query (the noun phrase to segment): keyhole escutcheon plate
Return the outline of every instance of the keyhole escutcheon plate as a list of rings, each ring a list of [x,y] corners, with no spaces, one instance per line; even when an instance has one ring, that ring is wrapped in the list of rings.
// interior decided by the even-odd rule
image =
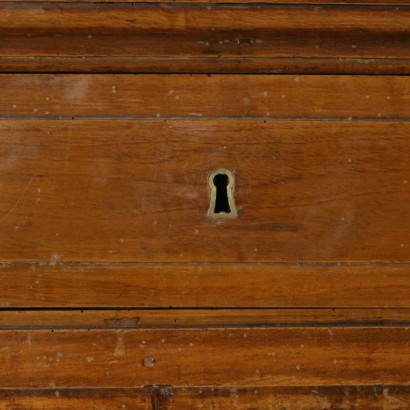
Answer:
[[[224,168],[218,168],[211,172],[208,177],[208,182],[210,198],[210,204],[207,216],[214,219],[231,218],[229,219],[237,218],[238,215],[235,203],[234,195],[235,189],[235,178],[232,172]]]

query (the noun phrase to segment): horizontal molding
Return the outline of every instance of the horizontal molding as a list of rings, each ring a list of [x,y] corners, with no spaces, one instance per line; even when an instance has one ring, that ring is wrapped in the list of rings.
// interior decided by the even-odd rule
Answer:
[[[298,5],[304,5],[347,6],[351,7],[353,6],[372,5],[385,7],[410,5],[410,0],[293,0],[289,1],[281,0],[200,0],[140,0],[136,1],[126,0],[52,0],[43,1],[45,0],[0,0],[0,3],[43,3],[71,3],[81,5],[81,4],[96,3],[116,3],[121,4],[125,3],[146,4],[165,4],[169,3],[186,4],[232,4],[238,5],[247,4],[259,4],[285,5],[289,6]]]
[[[237,72],[296,72],[319,73],[330,72],[391,73],[406,74],[410,72],[408,54],[410,43],[410,8],[404,7],[348,6],[264,5],[190,4],[143,4],[41,3],[0,3],[0,71],[59,71],[88,72],[92,70],[103,72]]]
[[[410,75],[410,60],[403,58],[314,58],[290,58],[226,57],[222,58],[214,57],[188,57],[184,58],[166,57],[80,57],[8,57],[0,56],[0,72],[19,73],[31,72],[42,73],[126,73],[145,73],[170,74],[174,73],[187,74],[195,73],[232,74],[236,73],[251,74],[284,74],[288,73],[299,74],[350,74],[369,75],[373,74],[384,75]]]
[[[325,5],[317,7],[298,5],[272,5],[260,3],[257,7],[237,4],[176,4],[172,6],[165,4],[109,4],[100,3],[96,5],[87,3],[73,4],[62,2],[55,4],[45,2],[41,3],[20,3],[7,2],[1,4],[1,8],[8,12],[0,16],[1,25],[0,32],[18,33],[20,29],[31,29],[35,32],[44,33],[53,30],[57,30],[56,34],[72,30],[90,30],[97,33],[105,33],[106,29],[119,30],[126,33],[133,32],[142,32],[148,30],[155,34],[159,33],[163,30],[197,30],[208,29],[212,31],[246,30],[257,28],[261,30],[315,29],[328,30],[351,30],[360,29],[366,32],[383,29],[392,32],[406,32],[410,8],[392,6],[380,7],[354,7]],[[315,20],[319,16],[323,17],[321,21]],[[30,16],[31,20],[25,20],[25,16]],[[368,17],[364,26],[364,17]],[[99,19],[90,20],[91,16]],[[175,18],[183,15],[185,18]],[[134,20],[128,18],[133,16]]]

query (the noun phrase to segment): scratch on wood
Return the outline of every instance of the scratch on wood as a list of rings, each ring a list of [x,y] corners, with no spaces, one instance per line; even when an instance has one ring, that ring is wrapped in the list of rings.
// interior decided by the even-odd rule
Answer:
[[[0,218],[0,222],[4,220],[19,204],[23,198],[24,196],[24,195],[30,186],[34,178],[35,177],[31,177],[30,179],[23,190],[23,191],[20,195],[17,200],[12,207],[3,214]]]

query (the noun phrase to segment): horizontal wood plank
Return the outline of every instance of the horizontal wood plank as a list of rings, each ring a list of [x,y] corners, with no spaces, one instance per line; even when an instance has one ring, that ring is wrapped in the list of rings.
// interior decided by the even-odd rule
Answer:
[[[5,308],[62,307],[197,307],[319,307],[323,308],[348,307],[410,308],[409,265],[327,265],[241,264],[216,264],[200,265],[178,264],[144,264],[140,265],[124,264],[113,265],[67,264],[55,263],[41,264],[2,264],[0,271],[1,306]],[[371,320],[369,311],[367,320]]]
[[[213,30],[252,30],[256,28],[262,30],[275,30],[307,29],[334,30],[341,29],[349,31],[358,29],[368,31],[388,30],[392,32],[408,32],[410,11],[407,7],[399,8],[394,6],[381,8],[373,7],[340,7],[326,6],[314,7],[291,5],[272,6],[260,3],[259,7],[252,6],[207,4],[199,5],[176,5],[172,8],[168,5],[133,5],[121,4],[117,5],[103,4],[98,5],[83,3],[79,5],[60,3],[56,5],[45,2],[39,4],[26,2],[21,4],[11,2],[0,5],[7,12],[0,15],[1,33],[18,33],[22,30],[33,30],[32,34],[57,30],[57,33],[83,29],[105,34],[109,30],[123,30],[127,32],[140,32],[148,30]],[[319,15],[321,20],[316,20]]]
[[[11,261],[157,262],[409,262],[410,210],[409,122],[265,121],[22,121],[5,120],[0,122],[0,228],[0,261]],[[239,215],[236,219],[212,219],[206,216],[209,205],[208,174],[221,167],[231,170],[236,178],[235,200]]]
[[[300,387],[254,388],[205,388],[199,389],[185,388],[173,389],[169,387],[158,388],[156,401],[158,409],[165,410],[175,409],[182,410],[198,410],[202,409],[213,410],[231,409],[240,410],[256,409],[261,410],[312,410],[327,409],[348,410],[353,409],[382,410],[406,410],[410,401],[410,388],[406,386],[355,386],[333,387],[314,386],[304,388]]]
[[[61,410],[84,409],[95,409],[101,410],[105,409],[116,410],[124,409],[133,410],[152,410],[152,404],[151,395],[148,390],[144,389],[52,389],[48,388],[43,390],[35,389],[28,390],[20,389],[12,390],[0,389],[0,401],[2,408],[9,410]]]
[[[348,410],[352,408],[365,408],[371,410],[407,410],[407,405],[410,400],[410,390],[408,386],[345,386],[341,387],[327,386],[295,387],[268,387],[246,388],[241,387],[221,388],[175,388],[171,386],[154,386],[141,389],[28,389],[9,390],[5,389],[0,390],[0,398],[2,405],[11,410],[23,409],[40,410],[70,410],[74,408],[93,408],[125,409],[134,410],[151,409],[151,403],[156,410],[176,409],[181,410],[220,410],[224,409],[247,410],[254,408],[261,410],[313,410],[333,408],[340,410]],[[153,396],[150,405],[146,398],[148,394]]]
[[[0,329],[56,329],[129,328],[167,327],[171,328],[200,327],[275,326],[316,326],[320,325],[339,326],[362,326],[366,325],[373,326],[410,326],[410,309],[276,309],[212,309],[160,309],[156,310],[140,309],[106,310],[0,310]]]
[[[340,328],[324,327],[320,328],[276,328],[204,329],[98,330],[12,331],[4,330],[0,332],[0,383],[3,388],[72,388],[141,387],[149,385],[197,386],[302,386],[323,385],[332,386],[364,384],[371,385],[407,384],[409,380],[410,341],[409,328]]]
[[[239,69],[254,72],[355,72],[408,74],[410,70],[408,51],[410,43],[410,9],[393,5],[389,7],[342,6],[262,5],[175,4],[100,4],[0,3],[0,71],[58,71],[89,72],[97,69],[102,72],[196,72],[234,72]]]
[[[279,75],[275,76],[257,75],[95,75],[34,75],[2,74],[0,78],[2,97],[0,101],[0,117],[5,118],[129,118],[225,118],[229,117],[264,118],[334,118],[410,119],[410,78],[399,76],[335,76]]]
[[[293,5],[297,4],[308,5],[344,5],[353,6],[366,5],[389,6],[397,5],[400,6],[410,5],[410,0],[293,0],[287,2],[283,0],[265,0],[262,2],[259,0],[140,0],[136,1],[126,0],[65,0],[64,3],[133,3],[137,4],[141,3],[145,4],[150,3],[154,4],[159,3],[182,3],[187,4],[192,3],[205,4],[209,3],[214,4],[225,4],[229,3],[240,4],[256,3],[271,4],[278,4],[282,5],[286,4]],[[14,3],[22,2],[27,3],[27,0],[0,0],[0,4],[13,2]],[[44,3],[44,0],[30,0],[30,3]],[[61,3],[61,0],[46,0],[50,3]]]

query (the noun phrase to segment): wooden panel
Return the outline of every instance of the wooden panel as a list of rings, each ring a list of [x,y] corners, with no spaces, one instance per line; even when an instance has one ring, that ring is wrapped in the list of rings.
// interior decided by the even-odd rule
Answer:
[[[399,76],[334,76],[280,75],[276,76],[250,75],[209,76],[204,75],[9,75],[0,75],[0,87],[2,94],[0,105],[0,116],[4,118],[14,117],[45,118],[99,118],[103,117],[118,118],[172,118],[176,117],[197,118],[217,117],[318,118],[376,118],[408,119],[410,115],[410,78]]]
[[[241,4],[256,3],[261,4],[260,0],[141,0],[137,1],[125,0],[65,0],[64,3],[126,3],[131,2],[136,4],[143,3],[200,3],[223,4],[230,3]],[[382,5],[386,6],[399,5],[410,5],[410,0],[293,0],[289,4],[319,5],[323,4],[328,5],[347,5],[351,6],[356,5]],[[282,5],[287,3],[283,0],[264,0],[262,4],[278,4]],[[21,2],[27,3],[27,0],[0,0],[0,3]],[[44,0],[30,0],[30,3],[44,3]],[[52,3],[56,2],[61,4],[61,0],[48,0],[48,2]]]
[[[70,410],[74,409],[101,410],[107,409],[114,410],[126,409],[131,410],[152,410],[152,402],[150,394],[147,390],[115,389],[48,389],[44,390],[8,390],[0,389],[0,408],[10,410]]]
[[[286,386],[367,384],[374,385],[404,384],[409,382],[410,338],[409,328],[354,328],[344,327],[302,328],[291,328],[189,329],[111,330],[0,331],[0,383],[2,388],[127,387],[141,387],[149,385],[198,386]]]
[[[356,72],[410,73],[408,50],[410,45],[410,9],[403,7],[327,6],[315,7],[307,6],[259,5],[255,7],[243,5],[175,5],[77,4],[19,3],[5,3],[1,6],[0,21],[0,71],[22,70],[83,71],[97,70],[104,72],[148,71],[153,72],[232,72],[239,69],[257,72]],[[211,68],[209,58],[213,58]]]
[[[153,386],[142,390],[130,389],[62,389],[0,390],[0,402],[5,408],[15,410],[70,410],[74,408],[100,409],[141,409],[166,410],[170,409],[187,410],[220,410],[224,409],[247,410],[251,409],[266,410],[309,410],[328,409],[349,410],[353,408],[357,410],[406,410],[410,399],[410,389],[406,386],[355,386],[333,387],[314,386],[310,387],[268,387],[246,388],[174,388],[170,386]],[[151,393],[153,406],[148,405],[147,400],[142,401],[143,395]]]
[[[104,33],[107,29],[116,30],[124,30],[127,34],[147,30],[228,30],[252,30],[256,28],[263,30],[315,29],[326,30],[352,30],[363,29],[367,31],[386,30],[404,32],[409,28],[409,18],[410,12],[407,8],[387,7],[380,8],[372,7],[336,7],[328,6],[314,7],[282,5],[278,6],[260,5],[259,7],[234,5],[179,5],[174,7],[151,5],[100,5],[89,4],[73,5],[61,3],[57,5],[45,3],[40,4],[30,3],[18,4],[6,3],[1,6],[7,12],[0,15],[1,33],[15,33],[29,29],[36,33],[48,32],[55,29],[59,32],[84,29]],[[319,15],[323,20],[316,20]],[[131,16],[135,20],[128,20]]]
[[[410,164],[408,160],[410,123],[389,122],[263,121],[1,121],[0,174],[0,260],[158,262],[229,262],[330,261],[409,262],[410,225]],[[220,166],[232,170],[236,177],[235,197],[240,217],[230,220],[212,220],[205,215],[209,206],[207,174]]]
[[[153,386],[142,390],[130,389],[60,389],[0,390],[0,401],[4,408],[11,410],[70,410],[74,408],[100,409],[104,408],[113,409],[125,409],[140,410],[144,409],[163,410],[173,409],[184,410],[220,410],[224,409],[247,410],[256,408],[260,410],[309,410],[328,409],[349,410],[353,408],[365,408],[369,410],[407,410],[410,399],[410,388],[406,386],[355,386],[333,387],[316,386],[308,387],[272,387],[238,388],[174,388],[170,386]],[[154,407],[149,406],[147,400],[143,401],[144,395],[152,393],[152,402]]]
[[[410,324],[410,309],[284,309],[207,309],[149,310],[145,309],[101,310],[0,310],[0,329],[62,329],[129,328],[168,327],[173,328],[190,327],[249,326],[288,326],[325,325],[329,326],[348,325],[406,326]]]
[[[409,265],[400,264],[394,265],[383,264],[341,265],[310,264],[304,265],[265,264],[209,264],[205,265],[173,264],[148,264],[136,265],[128,264],[98,265],[64,264],[53,262],[50,264],[3,264],[0,271],[1,306],[9,308],[24,307],[240,307],[390,307],[410,307]]]
[[[165,410],[171,409],[186,410],[194,410],[198,409],[217,410],[227,409],[244,410],[256,409],[261,410],[317,410],[328,409],[347,410],[356,409],[379,410],[406,410],[410,401],[410,388],[406,386],[357,386],[331,387],[314,386],[305,388],[234,388],[230,389],[214,388],[191,389],[187,388],[178,389],[166,388],[158,389],[156,402],[158,409]]]
[[[409,229],[409,79],[397,76],[304,76],[299,73],[410,74],[410,8],[393,6],[407,1],[397,0],[384,7],[366,7],[359,4],[382,4],[382,0],[334,1],[334,6],[217,4],[76,4],[71,0],[66,4],[0,3],[0,72],[41,72],[292,73],[288,76],[2,75],[0,79],[0,296],[0,408],[14,409],[128,408],[133,409],[285,409],[362,408],[407,409],[410,400],[409,381],[410,349]],[[207,218],[209,172],[222,165],[232,170],[237,178],[235,196],[239,211],[238,220],[213,221]]]

